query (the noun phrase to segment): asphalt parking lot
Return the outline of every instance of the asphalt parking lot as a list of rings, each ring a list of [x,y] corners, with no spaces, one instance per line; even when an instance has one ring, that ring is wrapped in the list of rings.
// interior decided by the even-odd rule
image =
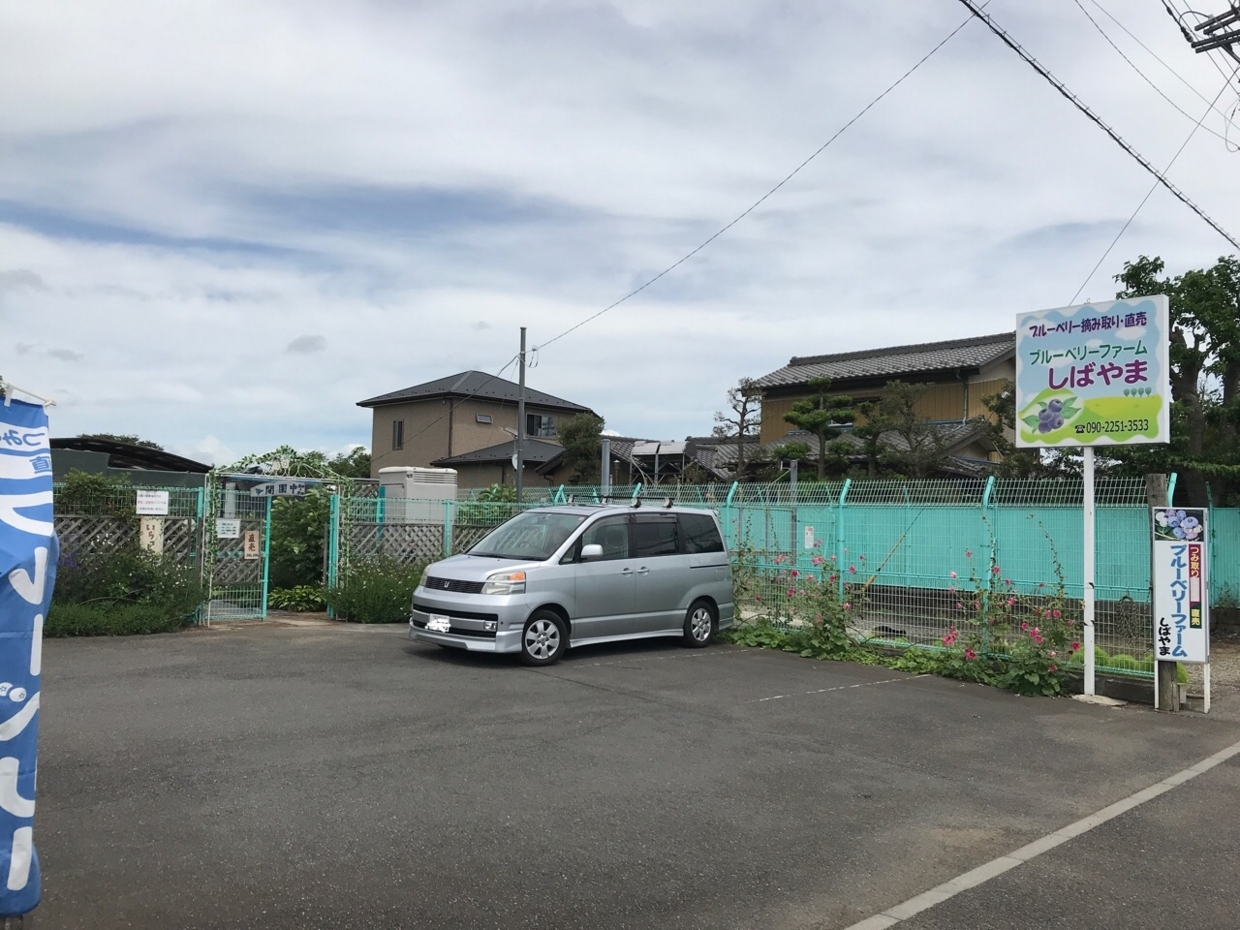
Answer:
[[[1240,759],[1214,756],[1240,742],[1238,722],[1025,698],[933,678],[720,645],[700,652],[656,642],[579,650],[547,670],[410,643],[393,627],[259,625],[143,638],[48,641],[44,655],[38,810],[35,835],[45,886],[36,926],[61,930],[123,928],[672,928],[908,928],[1140,928],[1240,926],[1233,889],[1240,859]],[[1209,769],[1014,867],[902,920],[901,904],[1068,826],[1213,756]]]

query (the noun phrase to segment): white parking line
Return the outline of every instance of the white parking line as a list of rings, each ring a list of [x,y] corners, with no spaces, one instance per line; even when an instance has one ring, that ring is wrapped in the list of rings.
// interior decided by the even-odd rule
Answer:
[[[785,699],[791,697],[813,695],[890,683],[915,680],[929,676],[925,674],[913,676],[904,676],[897,678],[838,686],[802,692],[796,692],[765,697],[745,702],[746,703],[759,703]]]
[[[1020,848],[997,858],[897,905],[850,926],[845,930],[886,930],[917,914],[1008,871],[1157,797],[1240,754],[1239,742],[1194,765]]]

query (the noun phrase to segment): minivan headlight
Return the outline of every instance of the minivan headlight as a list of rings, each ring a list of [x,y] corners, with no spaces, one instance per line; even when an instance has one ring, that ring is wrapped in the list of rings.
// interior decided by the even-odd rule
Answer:
[[[524,593],[526,589],[526,573],[522,571],[514,571],[491,574],[484,583],[481,593],[485,595],[507,595]]]

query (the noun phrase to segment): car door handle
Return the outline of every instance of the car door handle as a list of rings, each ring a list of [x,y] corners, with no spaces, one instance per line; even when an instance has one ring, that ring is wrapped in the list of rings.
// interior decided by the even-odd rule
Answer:
[[[630,576],[634,574],[633,570],[629,568],[626,568],[621,571],[622,576]]]
[[[649,569],[645,567],[638,568],[637,574],[641,575],[645,575],[649,574]]]

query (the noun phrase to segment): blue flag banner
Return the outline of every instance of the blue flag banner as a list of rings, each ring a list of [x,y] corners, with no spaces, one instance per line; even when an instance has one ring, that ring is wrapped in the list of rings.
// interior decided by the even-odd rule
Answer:
[[[22,916],[35,908],[41,897],[40,871],[33,843],[35,800],[37,736],[43,626],[52,594],[59,552],[53,517],[53,481],[46,412],[42,406],[12,400],[0,404],[0,917]]]

